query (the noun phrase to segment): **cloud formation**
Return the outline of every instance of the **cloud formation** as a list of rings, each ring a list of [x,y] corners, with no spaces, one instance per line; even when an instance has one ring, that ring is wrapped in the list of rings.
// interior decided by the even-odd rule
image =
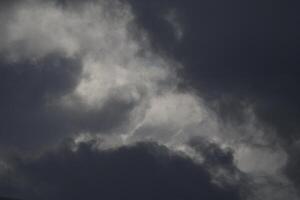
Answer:
[[[260,67],[264,64],[269,70],[269,60],[273,62],[274,52],[267,51],[274,40],[265,40],[266,49],[256,52],[264,36],[256,33],[265,23],[252,24],[250,19],[245,26],[254,28],[246,33],[241,32],[244,27],[241,23],[248,15],[243,13],[241,21],[233,18],[241,4],[230,7],[227,3],[219,4],[204,2],[195,3],[176,1],[121,1],[113,0],[67,1],[28,0],[1,3],[1,11],[0,66],[0,91],[3,97],[0,101],[1,112],[0,117],[0,177],[0,194],[26,199],[73,199],[92,198],[117,199],[121,198],[142,199],[200,199],[297,199],[298,179],[293,176],[299,164],[298,160],[293,160],[298,154],[297,142],[291,142],[292,147],[286,147],[298,130],[295,126],[297,109],[289,117],[278,116],[276,109],[273,119],[268,118],[268,110],[278,105],[279,110],[284,109],[283,115],[288,115],[289,106],[285,107],[287,102],[296,105],[290,92],[284,89],[290,86],[290,82],[283,82],[282,86],[275,85],[280,68],[261,72]],[[294,81],[293,66],[287,77]],[[269,13],[266,9],[264,20],[269,23]],[[259,11],[256,17],[260,18],[263,12]],[[284,137],[284,131],[288,131],[288,138]],[[270,77],[262,76],[269,71]],[[271,33],[267,25],[266,34]],[[250,7],[256,9],[254,2]],[[256,43],[250,41],[253,36]],[[277,123],[282,117],[283,123]],[[276,100],[270,101],[271,96]]]
[[[222,188],[210,182],[210,176],[203,167],[199,166],[189,159],[171,152],[167,148],[153,144],[141,143],[133,146],[120,148],[115,150],[97,151],[87,144],[82,144],[75,153],[66,148],[53,153],[47,154],[37,160],[30,161],[28,160],[17,162],[16,167],[17,181],[19,185],[23,185],[16,194],[29,199],[80,199],[101,197],[107,199],[118,199],[122,198],[131,199],[164,199],[168,198],[177,199],[192,199],[205,198],[214,200],[221,199],[239,199],[239,194],[237,188]]]

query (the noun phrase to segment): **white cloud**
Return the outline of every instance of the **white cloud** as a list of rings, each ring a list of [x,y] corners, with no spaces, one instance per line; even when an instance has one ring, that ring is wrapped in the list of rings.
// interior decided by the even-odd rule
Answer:
[[[54,53],[58,51],[67,56],[78,56],[78,54],[93,53],[100,54],[104,57],[108,54],[113,54],[113,51],[107,52],[107,49],[116,45],[124,45],[127,36],[125,27],[131,17],[127,9],[120,9],[118,13],[119,16],[109,15],[104,6],[105,0],[103,0],[98,3],[83,3],[79,9],[75,10],[71,8],[65,8],[57,6],[54,2],[48,1],[25,1],[11,10],[10,18],[5,27],[5,43],[1,45],[1,50],[7,52],[12,59],[29,58],[33,58],[37,59],[49,54]]]

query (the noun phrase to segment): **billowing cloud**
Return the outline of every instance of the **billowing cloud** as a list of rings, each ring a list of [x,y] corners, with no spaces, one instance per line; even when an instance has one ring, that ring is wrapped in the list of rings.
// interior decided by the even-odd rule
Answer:
[[[0,117],[0,177],[0,193],[21,198],[46,199],[72,199],[93,198],[116,199],[120,198],[145,199],[200,199],[297,199],[297,179],[292,176],[299,162],[290,160],[299,152],[295,142],[291,148],[283,145],[290,140],[283,137],[282,130],[287,130],[286,117],[283,123],[276,124],[278,117],[275,111],[274,119],[268,120],[269,98],[272,93],[276,74],[272,72],[267,85],[261,88],[256,87],[262,82],[261,75],[255,76],[260,65],[249,61],[243,48],[233,41],[243,26],[219,7],[229,5],[200,4],[173,2],[120,1],[116,0],[65,1],[28,0],[0,4],[4,12],[1,16],[0,63],[0,91],[3,97],[0,101],[1,112]],[[290,102],[289,93],[282,92],[282,97],[284,102]],[[203,12],[197,12],[201,20],[192,16],[200,6]],[[217,10],[215,18],[207,9],[212,7]],[[243,38],[256,34],[250,31]],[[291,130],[295,131],[292,118]],[[226,48],[231,44],[231,52]],[[255,58],[263,52],[257,52]],[[245,85],[244,80],[251,85]]]

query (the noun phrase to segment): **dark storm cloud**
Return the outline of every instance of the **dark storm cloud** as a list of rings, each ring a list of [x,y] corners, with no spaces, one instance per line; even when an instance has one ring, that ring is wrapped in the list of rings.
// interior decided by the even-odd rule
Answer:
[[[85,2],[63,1],[56,4],[52,1],[37,0],[35,1],[25,1],[1,2],[1,9],[5,10],[1,15],[0,22],[2,26],[0,44],[0,91],[1,95],[0,104],[0,144],[1,154],[18,150],[22,154],[28,151],[33,152],[42,148],[52,147],[70,135],[84,132],[88,133],[110,133],[123,126],[129,126],[128,121],[132,120],[131,112],[139,103],[144,102],[137,115],[143,115],[143,111],[147,106],[146,99],[150,93],[161,89],[160,82],[168,82],[170,74],[166,67],[159,65],[165,61],[149,55],[151,62],[136,55],[139,50],[139,45],[128,39],[126,27],[131,15],[127,11],[118,1],[95,1]],[[126,132],[126,127],[118,132]]]
[[[300,163],[300,147],[299,142],[297,142],[294,144],[289,148],[288,147],[289,155],[289,164],[286,166],[285,171],[289,178],[293,180],[297,187],[300,188],[300,173],[299,169]]]
[[[141,143],[133,146],[123,147],[115,150],[99,151],[92,148],[93,144],[82,144],[76,152],[71,151],[66,147],[33,160],[23,160],[16,161],[15,171],[17,180],[23,180],[23,187],[16,196],[26,199],[62,199],[66,200],[71,199],[94,199],[98,198],[110,200],[119,199],[159,199],[184,199],[235,200],[240,199],[239,191],[240,187],[220,187],[211,183],[211,177],[206,169],[187,158],[173,153],[166,148],[153,143]]]
[[[0,94],[1,92],[0,107],[1,111],[0,118],[0,146],[2,152],[7,152],[20,149],[32,151],[50,144],[54,144],[71,134],[75,134],[81,131],[95,132],[100,131],[105,132],[118,127],[119,123],[125,123],[129,112],[133,107],[133,103],[126,103],[113,98],[105,102],[103,109],[87,109],[83,106],[76,109],[65,109],[55,103],[60,98],[64,95],[72,91],[77,84],[81,71],[81,62],[77,59],[65,58],[56,54],[37,61],[30,60],[13,63],[1,60],[0,69]]]
[[[189,143],[190,146],[200,154],[202,155],[204,161],[202,165],[207,169],[215,176],[215,182],[219,183],[223,185],[228,185],[232,187],[240,187],[240,189],[245,189],[247,184],[250,180],[245,173],[241,172],[236,166],[234,162],[233,150],[229,148],[223,149],[217,144],[213,142],[209,141],[204,138],[192,138]],[[221,170],[224,173],[220,173]],[[243,186],[240,184],[244,184]]]
[[[190,146],[201,153],[203,156],[207,164],[213,166],[226,166],[230,168],[234,168],[235,167],[233,161],[233,152],[229,149],[225,150],[227,151],[221,149],[218,145],[212,142],[208,141],[203,138],[192,138],[190,142]]]
[[[299,49],[299,34],[300,30],[297,25],[299,18],[297,11],[298,5],[291,5],[285,2],[269,1],[213,1],[149,1],[127,0],[131,5],[137,21],[141,27],[147,31],[156,50],[162,51],[180,61],[184,66],[182,73],[186,79],[187,84],[199,89],[202,96],[209,100],[229,96],[223,101],[218,100],[220,110],[225,109],[229,118],[236,115],[235,110],[239,110],[243,107],[233,108],[235,104],[242,100],[247,100],[256,105],[257,114],[264,120],[285,133],[284,139],[290,139],[299,130],[297,125],[300,115],[299,101],[300,97],[297,91],[299,83],[298,74],[299,59],[297,53]],[[184,36],[177,42],[175,35],[176,31],[166,19],[166,14],[174,9]],[[233,101],[230,106],[232,111],[226,109],[228,102]]]
[[[0,197],[0,200],[18,200],[16,199],[4,197]]]
[[[245,120],[243,110],[249,105],[254,106],[254,111],[261,121],[268,127],[275,128],[279,136],[289,145],[299,138],[300,106],[299,83],[299,55],[300,29],[298,25],[300,18],[298,12],[300,6],[298,2],[286,1],[219,1],[215,0],[211,1],[170,1],[166,0],[158,1],[127,0],[130,4],[136,17],[136,21],[139,27],[147,31],[150,37],[153,48],[172,57],[183,64],[182,74],[185,78],[185,86],[198,89],[200,96],[204,97],[209,105],[216,110],[221,118],[227,122],[239,124]],[[297,170],[299,166],[299,149],[288,147],[289,156],[288,173],[292,179],[299,183]],[[175,36],[176,31],[166,19],[166,14],[173,10],[177,16],[177,21],[181,26],[183,35],[178,41]]]
[[[298,83],[297,54],[298,28],[294,25],[297,20],[296,11],[280,5],[276,2],[258,1],[241,2],[237,1],[121,0],[74,0],[27,0],[0,3],[1,17],[0,60],[0,196],[5,195],[27,199],[84,199],[89,198],[118,199],[272,199],[297,199],[293,186],[282,173],[282,167],[288,163],[285,169],[288,176],[298,186],[299,149],[296,141],[300,111],[298,106],[299,96],[296,92]],[[270,127],[275,128],[287,145],[282,147]],[[166,146],[142,143],[133,145],[138,141],[150,140]],[[253,107],[258,119],[246,110]],[[69,137],[70,143],[62,147],[59,145]],[[283,18],[276,17],[279,12],[283,14]],[[170,151],[182,152],[183,156]],[[217,116],[209,109],[215,109]]]
[[[2,60],[0,69],[1,71],[0,75],[1,87],[0,85],[1,97],[0,103],[1,109],[1,114],[0,118],[1,124],[1,147],[13,145],[13,146],[29,148],[38,144],[43,141],[45,142],[55,134],[61,133],[60,129],[65,129],[58,118],[55,117],[56,113],[49,112],[47,105],[48,98],[57,98],[73,88],[80,72],[80,65],[77,60],[66,59],[57,55],[52,55],[41,61],[27,61],[15,63],[10,63]]]
[[[85,110],[84,106],[81,108],[74,110],[65,111],[65,117],[71,121],[74,127],[74,131],[80,131],[94,133],[100,132],[105,133],[109,132],[116,129],[120,126],[128,123],[129,115],[132,110],[136,105],[135,102],[125,102],[117,98],[111,97],[109,100],[105,101],[103,107],[98,109],[89,109]]]

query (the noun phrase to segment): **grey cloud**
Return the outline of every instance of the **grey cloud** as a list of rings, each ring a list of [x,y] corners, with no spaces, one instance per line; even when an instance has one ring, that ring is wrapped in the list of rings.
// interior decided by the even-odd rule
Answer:
[[[270,145],[275,147],[279,144],[290,157],[286,168],[290,178],[297,183],[299,175],[295,171],[299,163],[296,158],[298,154],[298,149],[290,150],[290,146],[294,146],[299,137],[299,95],[298,91],[299,83],[299,60],[296,52],[299,52],[299,26],[296,25],[299,20],[297,13],[299,6],[298,2],[250,1],[241,2],[233,1],[190,1],[186,2],[180,1],[145,1],[127,0],[131,6],[139,28],[147,31],[151,39],[153,50],[162,52],[172,57],[183,65],[181,74],[184,78],[183,90],[197,89],[200,96],[206,100],[206,105],[213,109],[224,123],[238,127],[248,121],[247,113],[245,116],[244,110],[252,107],[254,113],[263,129],[272,131],[265,136],[271,140]],[[175,9],[183,30],[183,36],[178,44],[174,36],[175,32],[165,20],[165,14]],[[281,158],[286,157],[282,154]]]
[[[256,23],[255,27],[268,29],[262,36],[253,29],[240,35],[240,28],[252,27],[252,19],[242,24],[242,19],[247,19],[249,12],[241,13],[241,19],[234,18],[240,8],[246,9],[247,5],[215,2],[147,1],[67,1],[31,1],[3,4],[7,9],[7,19],[1,16],[3,37],[0,42],[1,59],[0,92],[4,96],[0,101],[0,144],[2,152],[0,159],[0,175],[11,162],[6,153],[18,149],[18,156],[25,156],[28,150],[34,155],[41,154],[39,158],[19,161],[12,166],[25,180],[26,189],[18,192],[25,195],[44,195],[48,198],[71,198],[75,193],[70,189],[71,179],[75,181],[79,197],[98,195],[98,183],[104,187],[103,196],[114,191],[112,180],[121,181],[117,189],[130,197],[141,197],[142,193],[150,193],[150,189],[161,190],[145,180],[141,180],[130,168],[114,168],[106,175],[94,167],[118,165],[126,166],[128,154],[132,155],[129,166],[141,164],[143,169],[135,168],[143,178],[151,170],[141,162],[146,162],[155,169],[162,179],[156,177],[154,183],[161,181],[167,185],[167,195],[160,198],[194,199],[200,196],[219,200],[221,194],[228,195],[229,199],[238,199],[236,190],[253,188],[260,189],[253,198],[273,199],[272,192],[282,183],[288,188],[275,194],[283,200],[294,187],[280,170],[295,157],[281,141],[290,142],[292,137],[296,137],[297,108],[285,106],[287,102],[296,102],[297,98],[291,100],[292,91],[285,89],[295,82],[293,66],[290,81],[284,81],[281,88],[277,77],[281,67],[270,70],[275,51],[268,51],[273,40],[263,40],[273,27],[262,22]],[[176,176],[177,156],[171,155],[171,162],[166,155],[159,159],[166,160],[169,171],[156,166],[157,162],[145,149],[145,145],[126,147],[140,141],[150,141],[161,144],[174,151],[183,153],[186,157],[177,159],[200,172],[199,179],[193,179],[188,170],[180,168],[179,180],[187,182],[188,187],[179,182],[167,182]],[[190,178],[210,191],[203,193],[184,177]],[[66,149],[56,148],[69,137],[73,146]],[[121,172],[132,174],[134,182],[114,175]],[[259,10],[255,19],[264,16],[267,23],[271,13]],[[287,166],[289,178],[297,183],[297,179],[293,177],[296,168]],[[54,152],[43,155],[41,149],[54,148]],[[6,191],[15,190],[7,183],[0,187]],[[159,149],[159,153],[170,150],[152,145],[149,149]],[[71,178],[60,180],[63,172]],[[78,169],[68,173],[69,165]],[[256,9],[256,3],[251,3],[248,8]],[[112,199],[120,198],[118,193],[113,193]],[[259,70],[265,63],[267,67],[266,71]],[[81,188],[84,181],[90,188]],[[136,192],[130,185],[142,189]],[[175,188],[175,193],[169,194],[170,188]],[[283,132],[288,131],[288,137],[284,137]],[[230,188],[218,188],[215,184]],[[253,181],[253,185],[247,185],[249,180]],[[110,184],[104,183],[100,176]],[[146,184],[139,186],[138,181]],[[31,191],[36,186],[38,191]]]
[[[299,170],[300,159],[299,161],[300,149],[299,140],[292,145],[293,146],[288,147],[289,155],[289,163],[284,170],[285,170],[285,172],[291,180],[293,180],[295,184],[298,189],[298,193],[299,193],[300,185],[299,172],[298,168]]]
[[[283,4],[267,1],[251,1],[241,2],[231,1],[227,2],[217,1],[203,1],[199,2],[193,1],[186,2],[178,1],[144,1],[128,0],[136,17],[135,19],[141,29],[146,30],[156,51],[162,51],[184,65],[180,74],[185,78],[185,83],[191,87],[198,89],[201,96],[206,99],[208,103],[213,102],[221,109],[222,119],[228,118],[232,121],[241,119],[241,101],[250,102],[255,108],[255,112],[263,122],[276,128],[283,139],[291,141],[293,137],[298,137],[299,103],[299,96],[296,91],[299,84],[297,77],[299,73],[298,66],[299,60],[295,53],[299,50],[297,45],[299,29],[296,24],[299,17],[295,14],[299,4],[288,1]],[[169,26],[164,17],[171,10],[176,10],[178,21],[182,25],[184,34],[179,44],[173,37],[174,31]]]
[[[0,45],[1,53],[1,92],[3,96],[1,100],[1,145],[3,150],[8,151],[19,149],[31,151],[41,147],[52,146],[70,135],[85,132],[105,133],[120,128],[119,123],[125,129],[126,124],[135,117],[129,115],[142,101],[147,101],[148,96],[160,91],[170,83],[166,79],[174,75],[167,69],[165,61],[149,54],[143,57],[137,55],[141,47],[127,36],[127,24],[130,20],[130,15],[122,3],[108,1],[90,2],[80,3],[82,9],[78,10],[72,6],[63,6],[47,1],[27,1],[3,5],[7,7],[8,18],[1,18],[5,24],[3,31],[8,32],[1,37],[6,43]],[[143,112],[143,106],[139,112]]]
[[[92,148],[90,144],[82,144],[76,152],[74,152],[65,147],[55,152],[46,154],[39,158],[32,160],[17,160],[15,166],[15,178],[21,187],[16,189],[15,197],[34,199],[74,199],[95,198],[116,199],[124,198],[129,199],[197,199],[202,198],[214,200],[221,199],[231,200],[240,199],[239,187],[220,187],[210,182],[211,178],[209,174],[201,165],[195,164],[192,160],[170,152],[167,148],[151,143],[141,143],[133,146],[119,148],[114,150],[98,151]]]
[[[48,100],[52,98],[57,98],[71,90],[76,85],[79,73],[81,72],[80,65],[76,59],[68,59],[55,55],[51,55],[41,61],[33,62],[29,60],[19,63],[8,63],[2,60],[1,65],[1,104],[1,142],[2,152],[4,147],[8,147],[12,146],[19,147],[30,148],[37,145],[42,141],[46,142],[49,138],[58,136],[64,128],[60,121],[56,116],[57,113],[51,113],[47,105]]]
[[[0,138],[1,150],[3,154],[17,150],[33,152],[41,148],[50,147],[58,143],[66,137],[83,132],[101,132],[106,133],[127,123],[129,114],[135,106],[136,102],[125,102],[113,97],[106,101],[102,109],[89,109],[84,106],[78,105],[77,109],[67,109],[56,104],[58,99],[74,90],[80,78],[81,70],[81,60],[66,58],[56,55],[52,55],[38,61],[26,61],[14,63],[9,63],[2,60],[0,71],[1,71],[1,85],[0,89],[2,96],[0,101],[1,113],[0,118],[1,126]]]

